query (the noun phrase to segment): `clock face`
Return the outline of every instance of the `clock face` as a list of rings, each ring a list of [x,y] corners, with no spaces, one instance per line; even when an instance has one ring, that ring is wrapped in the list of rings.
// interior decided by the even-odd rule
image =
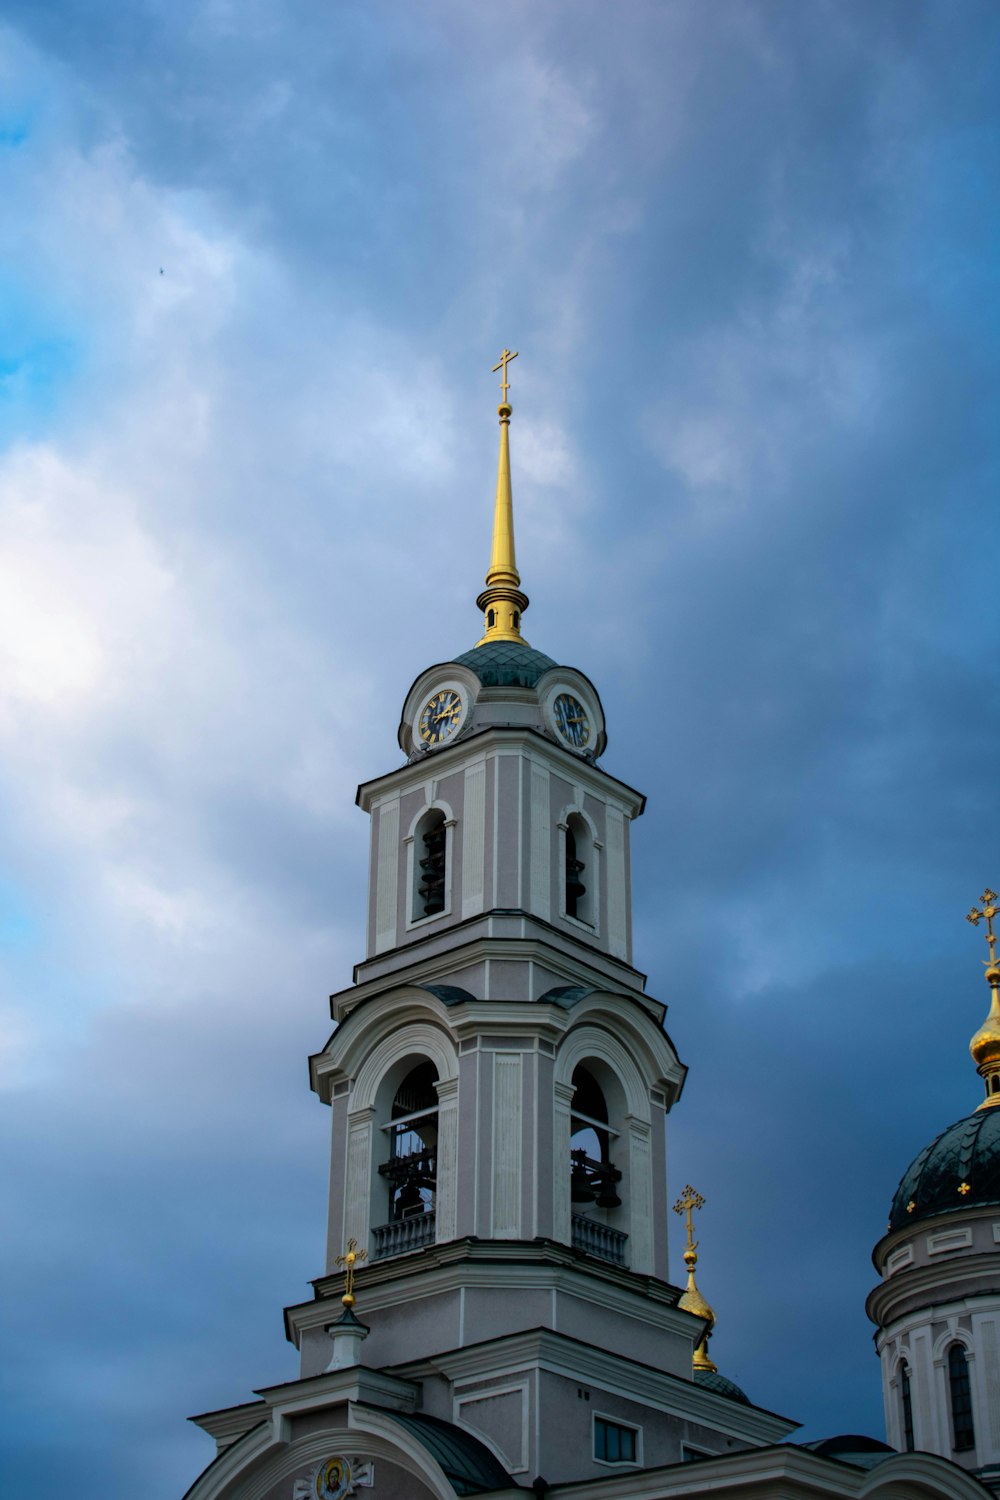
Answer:
[[[418,730],[421,741],[427,746],[441,745],[457,731],[463,715],[463,702],[458,692],[449,687],[435,693],[425,705],[419,717]]]
[[[590,737],[590,724],[586,711],[581,703],[569,693],[561,693],[556,698],[553,705],[555,723],[559,733],[568,744],[577,749],[582,749],[588,744]]]

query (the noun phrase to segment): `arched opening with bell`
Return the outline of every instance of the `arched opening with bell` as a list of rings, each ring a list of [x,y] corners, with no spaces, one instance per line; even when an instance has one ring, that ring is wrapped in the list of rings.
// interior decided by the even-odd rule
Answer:
[[[596,867],[597,847],[590,823],[578,812],[571,812],[566,820],[564,835],[564,911],[566,915],[589,926],[595,926],[597,872]]]
[[[415,828],[413,842],[413,882],[411,922],[444,913],[449,907],[448,830],[445,812],[439,808],[430,808],[423,815]]]
[[[617,1226],[623,1206],[623,1172],[613,1159],[620,1149],[620,1130],[615,1126],[613,1108],[616,1081],[608,1078],[599,1081],[598,1075],[610,1072],[595,1061],[592,1065],[579,1064],[572,1073],[573,1095],[571,1108],[570,1165],[570,1194],[574,1241],[607,1259],[624,1262],[625,1235]],[[612,1094],[612,1109],[609,1113],[608,1093]]]
[[[378,1173],[386,1188],[385,1223],[375,1229],[375,1258],[396,1254],[433,1241],[437,1183],[438,1110],[437,1072],[432,1062],[424,1060],[410,1069],[395,1090],[387,1119],[380,1127],[386,1141],[386,1158],[378,1165]]]

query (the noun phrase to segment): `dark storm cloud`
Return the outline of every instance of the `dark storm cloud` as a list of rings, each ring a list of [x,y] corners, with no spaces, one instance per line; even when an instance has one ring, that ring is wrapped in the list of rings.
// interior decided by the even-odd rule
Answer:
[[[5,1237],[15,1411],[9,1467],[23,1488],[52,1457],[72,1465],[80,1496],[181,1494],[209,1448],[181,1419],[293,1372],[278,1313],[321,1268],[326,1115],[306,1091],[305,1058],[327,1035],[325,1000],[361,954],[366,826],[352,805],[356,781],[392,768],[400,702],[416,672],[473,644],[494,456],[489,368],[503,343],[519,347],[512,442],[519,550],[532,643],[592,676],[609,712],[608,768],[651,794],[635,837],[638,958],[691,1075],[670,1127],[672,1185],[694,1180],[706,1195],[700,1280],[720,1315],[714,1356],[759,1401],[805,1421],[808,1435],[881,1428],[878,1374],[862,1306],[890,1195],[910,1155],[979,1097],[964,1045],[986,1009],[976,938],[960,917],[996,868],[996,482],[997,14],[988,4],[794,4],[469,6],[214,4],[8,6],[5,40],[28,134],[2,158],[17,237],[0,227],[24,294],[24,329],[71,330],[80,365],[58,402],[23,408],[22,443],[3,455],[4,627],[17,646],[0,659],[7,942],[0,966],[8,1134],[20,1143]]]

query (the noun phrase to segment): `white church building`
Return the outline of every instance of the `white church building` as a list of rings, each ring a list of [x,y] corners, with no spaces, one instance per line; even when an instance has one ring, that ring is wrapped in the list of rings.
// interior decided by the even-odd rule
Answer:
[[[420,674],[405,698],[398,734],[402,762],[361,786],[357,801],[372,823],[366,950],[351,985],[332,996],[333,1036],[311,1060],[312,1087],[329,1111],[331,1147],[327,1256],[311,1300],[285,1309],[286,1332],[301,1356],[297,1380],[258,1390],[250,1401],[194,1417],[218,1448],[186,1500],[453,1500],[453,1496],[548,1496],[552,1500],[658,1500],[706,1495],[874,1500],[980,1500],[1000,1486],[1000,1107],[1000,969],[988,969],[994,1010],[973,1044],[987,1091],[982,1106],[923,1151],[904,1175],[874,1259],[882,1280],[868,1300],[882,1362],[889,1442],[853,1438],[796,1446],[793,1421],[756,1406],[715,1368],[707,1349],[714,1315],[695,1285],[694,1189],[667,1188],[666,1122],[686,1078],[658,1002],[633,964],[630,835],[645,798],[600,766],[606,739],[601,697],[586,675],[530,646],[521,632],[527,602],[515,562],[505,350],[493,538],[476,645]],[[666,1221],[672,1206],[687,1216],[686,1287],[670,1281]],[[995,897],[981,911],[991,936]]]

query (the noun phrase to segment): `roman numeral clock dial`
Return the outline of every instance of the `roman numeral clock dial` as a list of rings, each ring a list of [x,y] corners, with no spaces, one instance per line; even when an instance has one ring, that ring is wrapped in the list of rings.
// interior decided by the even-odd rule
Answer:
[[[453,689],[444,689],[435,693],[424,706],[418,721],[418,731],[421,741],[427,746],[437,746],[449,739],[456,733],[463,717],[463,704],[461,696]]]
[[[557,730],[562,738],[575,749],[584,749],[590,740],[590,725],[588,716],[584,707],[572,694],[562,693],[556,697],[553,706],[553,713]]]

